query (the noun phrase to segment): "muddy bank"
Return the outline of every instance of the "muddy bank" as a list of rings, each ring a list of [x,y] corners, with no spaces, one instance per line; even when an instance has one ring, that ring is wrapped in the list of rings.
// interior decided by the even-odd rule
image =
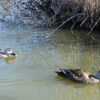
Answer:
[[[8,22],[28,24],[35,26],[50,27],[56,27],[60,25],[65,28],[72,29],[76,28],[80,29],[91,30],[91,31],[95,29],[100,31],[100,1],[98,0],[62,0],[1,0],[0,3],[0,14],[1,12],[0,20],[3,21],[8,21]]]

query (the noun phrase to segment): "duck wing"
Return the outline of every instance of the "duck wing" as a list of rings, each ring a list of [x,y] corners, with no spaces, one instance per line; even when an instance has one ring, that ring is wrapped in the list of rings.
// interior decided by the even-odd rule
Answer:
[[[89,73],[83,70],[79,69],[59,69],[62,71],[56,72],[56,73],[61,76],[65,78],[67,78],[71,80],[76,81],[83,82],[89,79],[89,75],[91,75]]]

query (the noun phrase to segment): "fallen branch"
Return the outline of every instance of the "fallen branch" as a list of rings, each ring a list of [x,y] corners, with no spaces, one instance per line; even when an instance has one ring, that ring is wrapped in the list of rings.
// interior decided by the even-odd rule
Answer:
[[[72,19],[78,16],[83,15],[85,14],[83,13],[82,13],[75,15],[70,17],[70,18],[66,20],[60,25],[50,33],[48,33],[50,34],[45,37],[47,38],[57,31],[59,28]]]

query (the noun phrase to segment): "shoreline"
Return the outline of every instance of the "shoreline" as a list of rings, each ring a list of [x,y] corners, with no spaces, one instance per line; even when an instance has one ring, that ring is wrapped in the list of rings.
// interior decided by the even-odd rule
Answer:
[[[0,2],[0,14],[1,12],[0,20],[2,21],[6,21],[10,22],[10,21],[14,23],[14,22],[18,24],[22,23],[27,25],[28,24],[38,26],[38,25],[44,27],[61,28],[72,30],[75,29],[81,30],[85,30],[89,31],[89,35],[92,31],[100,31],[100,1],[98,0],[92,1],[94,0],[17,0],[12,2],[12,0],[7,1],[7,0]]]

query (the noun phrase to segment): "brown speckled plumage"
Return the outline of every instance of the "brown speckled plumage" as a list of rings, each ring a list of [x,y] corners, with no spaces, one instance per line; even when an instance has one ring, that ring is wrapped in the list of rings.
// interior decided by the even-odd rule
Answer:
[[[56,72],[56,73],[61,76],[65,78],[67,78],[74,81],[88,83],[98,83],[99,81],[99,80],[96,76],[92,75],[88,72],[81,69],[59,69],[61,70]]]

